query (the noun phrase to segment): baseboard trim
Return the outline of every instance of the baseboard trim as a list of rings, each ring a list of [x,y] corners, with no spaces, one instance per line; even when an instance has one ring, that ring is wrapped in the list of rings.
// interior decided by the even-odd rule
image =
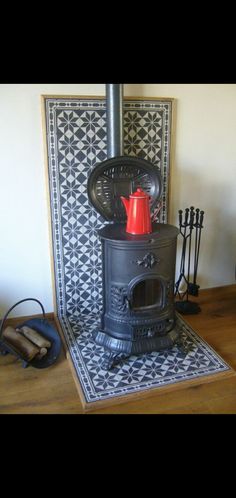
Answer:
[[[24,316],[20,316],[12,318],[8,318],[5,323],[4,328],[9,325],[15,327],[25,321],[28,320],[36,318],[42,318],[42,313],[40,314]],[[49,321],[55,321],[54,316],[54,312],[50,312],[52,313],[45,313],[45,318]],[[0,322],[1,324],[1,319]]]

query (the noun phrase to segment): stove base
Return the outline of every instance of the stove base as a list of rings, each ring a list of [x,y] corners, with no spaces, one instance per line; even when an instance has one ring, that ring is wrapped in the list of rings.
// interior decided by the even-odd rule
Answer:
[[[180,338],[178,329],[173,329],[165,335],[141,339],[135,341],[120,339],[111,336],[101,330],[97,330],[93,331],[93,338],[96,343],[97,344],[104,347],[107,352],[106,356],[107,360],[103,363],[103,368],[110,369],[121,360],[134,354],[135,355],[171,348],[175,345],[179,343]]]

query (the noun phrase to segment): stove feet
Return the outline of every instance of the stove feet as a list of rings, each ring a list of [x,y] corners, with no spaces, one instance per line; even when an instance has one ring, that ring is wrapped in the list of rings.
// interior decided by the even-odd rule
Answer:
[[[191,348],[187,345],[185,341],[184,341],[182,336],[181,333],[180,334],[176,342],[176,345],[180,353],[184,356],[186,356],[189,352]]]
[[[118,353],[110,352],[106,351],[105,354],[104,359],[102,364],[102,368],[106,370],[110,370],[124,359],[128,358],[129,356],[128,354],[122,353]]]

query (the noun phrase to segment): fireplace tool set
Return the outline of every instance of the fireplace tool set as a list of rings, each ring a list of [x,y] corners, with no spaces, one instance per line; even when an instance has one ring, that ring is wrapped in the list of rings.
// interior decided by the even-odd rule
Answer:
[[[156,222],[161,206],[161,198],[163,190],[162,178],[158,167],[143,158],[123,155],[122,100],[123,85],[112,84],[106,86],[107,116],[108,159],[94,167],[88,178],[87,190],[90,202],[108,223],[97,232],[102,244],[102,278],[103,306],[100,326],[92,332],[94,342],[103,347],[106,355],[101,368],[110,369],[117,363],[133,354],[139,354],[173,347],[179,340],[179,332],[175,324],[174,288],[175,274],[176,247],[179,230],[174,226]]]
[[[189,295],[198,296],[199,285],[197,283],[197,275],[199,256],[201,238],[201,234],[203,227],[204,212],[197,208],[195,211],[193,206],[185,209],[184,219],[183,216],[183,211],[179,209],[179,223],[180,233],[183,237],[182,242],[182,252],[180,266],[180,272],[179,277],[175,285],[175,296],[179,298],[179,301],[176,301],[175,306],[178,311],[183,314],[195,314],[201,311],[198,303],[189,300]],[[191,260],[192,260],[193,272],[193,280],[191,283],[190,280]],[[181,286],[184,286],[185,290],[181,291]],[[192,258],[192,248],[194,249]]]

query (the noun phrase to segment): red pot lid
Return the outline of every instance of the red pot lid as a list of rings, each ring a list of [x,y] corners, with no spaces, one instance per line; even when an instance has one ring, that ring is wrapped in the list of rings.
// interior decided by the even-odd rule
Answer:
[[[132,193],[130,196],[130,198],[149,198],[150,196],[139,187],[140,188],[137,188],[136,192]]]

